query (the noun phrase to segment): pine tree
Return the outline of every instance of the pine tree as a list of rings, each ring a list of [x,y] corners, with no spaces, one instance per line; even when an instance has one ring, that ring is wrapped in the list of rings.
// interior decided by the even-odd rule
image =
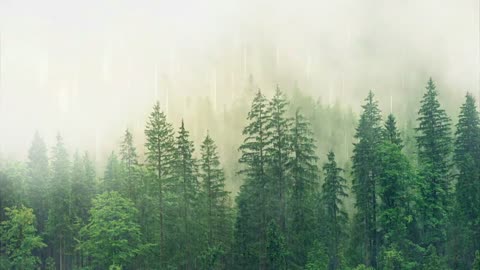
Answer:
[[[174,173],[177,186],[177,203],[179,216],[180,236],[178,240],[181,244],[182,256],[179,263],[181,268],[190,269],[195,269],[195,264],[194,255],[199,247],[198,244],[198,225],[196,213],[198,201],[199,184],[197,177],[197,166],[196,161],[193,157],[194,147],[192,142],[189,137],[189,133],[185,128],[183,119],[176,140],[176,145]]]
[[[277,87],[274,95],[267,109],[269,120],[266,127],[268,131],[269,143],[266,153],[269,160],[268,168],[271,182],[268,184],[271,186],[270,190],[274,193],[270,196],[273,202],[272,208],[277,218],[281,233],[286,234],[286,228],[287,194],[290,184],[289,177],[287,169],[290,158],[290,143],[289,132],[291,124],[291,119],[287,118],[286,114],[288,103],[281,90]]]
[[[53,149],[52,160],[52,175],[49,187],[49,202],[48,225],[49,238],[51,239],[54,253],[60,270],[69,269],[70,257],[67,257],[67,253],[71,251],[73,242],[71,229],[72,221],[71,194],[70,162],[62,137],[58,134],[56,144]]]
[[[458,171],[456,187],[456,213],[462,228],[463,240],[460,244],[464,262],[465,265],[469,266],[473,260],[475,251],[480,249],[480,211],[479,207],[480,203],[480,120],[474,97],[467,93],[465,102],[461,107],[459,120],[456,126],[455,139],[455,147],[454,158],[456,167]],[[452,237],[459,238],[459,234]]]
[[[346,179],[339,174],[343,172],[343,169],[337,167],[334,154],[331,150],[328,154],[328,162],[324,164],[323,169],[325,176],[325,181],[322,187],[322,201],[323,201],[326,213],[326,228],[328,237],[326,245],[327,247],[329,260],[328,267],[330,270],[340,269],[342,264],[341,246],[344,241],[345,235],[345,225],[348,220],[347,214],[343,208],[343,200],[347,195]]]
[[[267,227],[268,221],[272,218],[267,211],[267,193],[266,189],[269,180],[267,174],[268,159],[266,154],[269,140],[267,130],[268,119],[267,108],[268,103],[264,95],[259,91],[256,95],[252,103],[251,109],[247,118],[249,122],[242,132],[245,137],[243,144],[240,146],[241,156],[239,162],[243,167],[239,174],[244,175],[245,181],[241,188],[237,200],[239,207],[235,228],[235,265],[241,269],[267,269],[267,263],[266,253],[267,245]]]
[[[47,195],[49,176],[49,164],[47,154],[47,148],[43,140],[40,136],[38,132],[36,132],[31,146],[29,150],[28,159],[28,169],[29,177],[27,178],[26,189],[26,196],[28,200],[28,204],[34,211],[38,225],[37,227],[39,232],[43,233],[45,229],[45,225],[47,218]]]
[[[354,145],[353,155],[352,159],[353,163],[353,191],[356,196],[356,203],[357,215],[355,219],[356,225],[362,246],[362,255],[365,265],[369,266],[376,267],[378,249],[379,241],[377,223],[377,201],[378,197],[377,190],[377,186],[379,170],[378,165],[378,155],[382,132],[380,110],[372,92],[369,92],[365,105],[362,106],[363,110],[356,132],[355,137],[358,141]]]
[[[424,246],[434,245],[437,251],[443,254],[445,248],[447,217],[450,204],[449,200],[450,194],[450,180],[449,176],[450,160],[450,120],[443,109],[441,108],[437,98],[438,93],[431,78],[427,84],[426,91],[421,102],[421,107],[418,113],[417,141],[420,170],[422,181],[420,188],[423,202],[421,211],[422,215],[423,235],[422,239]]]
[[[172,168],[174,156],[174,137],[172,125],[167,122],[166,116],[160,109],[158,101],[154,106],[145,129],[146,141],[145,145],[147,158],[146,163],[148,169],[153,177],[153,182],[151,188],[153,195],[157,200],[158,222],[158,227],[159,247],[158,247],[160,262],[160,267],[165,268],[165,263],[167,259],[166,254],[166,228],[165,215],[167,211],[167,193],[171,188]]]
[[[292,179],[292,188],[291,195],[289,199],[289,215],[291,219],[289,222],[289,232],[290,236],[289,243],[289,251],[291,251],[291,258],[289,263],[295,267],[299,267],[303,268],[307,263],[308,253],[312,247],[316,234],[315,221],[315,197],[317,188],[318,172],[316,150],[315,142],[313,138],[313,133],[308,122],[301,113],[297,109],[290,132],[291,136],[291,147],[292,157],[288,165],[289,172]]]
[[[133,136],[131,132],[127,129],[120,147],[120,155],[124,173],[123,177],[122,186],[122,190],[126,197],[131,200],[136,204],[137,200],[140,182],[138,163],[138,158],[135,147],[133,144]]]
[[[112,151],[107,161],[107,163],[104,174],[102,186],[102,190],[105,191],[117,191],[117,192],[121,190],[121,185],[122,169],[120,163],[116,154]]]
[[[378,180],[378,193],[380,200],[378,219],[379,229],[382,239],[383,266],[391,264],[405,263],[404,255],[409,252],[410,245],[408,231],[412,218],[410,208],[413,201],[412,193],[409,187],[414,184],[413,179],[414,179],[411,166],[407,158],[402,152],[402,143],[396,125],[395,117],[390,113],[384,127],[383,141],[380,148],[378,162],[380,168]],[[395,263],[391,260],[398,260]]]
[[[223,256],[231,243],[231,210],[229,204],[229,193],[225,189],[225,179],[224,172],[220,164],[217,148],[211,137],[207,134],[201,146],[201,152],[200,171],[199,175],[201,179],[201,197],[204,205],[203,210],[205,213],[203,217],[205,226],[207,233],[207,243],[210,251],[216,251],[220,254],[209,252],[208,265],[204,268],[211,269],[217,269],[219,264],[217,257]]]

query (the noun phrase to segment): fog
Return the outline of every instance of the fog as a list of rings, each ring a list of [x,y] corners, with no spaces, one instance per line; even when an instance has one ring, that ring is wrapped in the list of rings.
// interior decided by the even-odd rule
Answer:
[[[269,93],[278,85],[287,91],[297,87],[325,104],[339,103],[356,111],[369,90],[375,90],[384,110],[401,114],[416,107],[428,77],[433,76],[450,113],[456,113],[466,91],[480,95],[479,0],[424,0],[386,1],[374,0],[258,1],[224,0],[188,1],[119,1],[0,0],[0,152],[5,156],[24,159],[34,133],[37,129],[51,147],[58,132],[64,136],[69,149],[90,150],[99,161],[117,146],[125,128],[131,128],[138,139],[139,152],[143,152],[142,141],[143,126],[154,102],[158,99],[176,127],[180,117],[190,115],[186,124],[193,126],[195,119],[191,104],[201,97],[209,97],[214,112],[222,113],[241,95],[252,75],[256,86]],[[206,130],[192,130],[202,135]]]

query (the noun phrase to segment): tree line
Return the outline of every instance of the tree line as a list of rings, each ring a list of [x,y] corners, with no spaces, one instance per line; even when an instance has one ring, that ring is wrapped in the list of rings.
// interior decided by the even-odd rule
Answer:
[[[455,127],[439,101],[436,86],[430,78],[420,104],[416,124],[414,151],[407,151],[407,144],[393,113],[383,117],[373,92],[369,92],[356,125],[350,168],[339,167],[334,151],[323,153],[327,159],[320,165],[316,136],[310,122],[299,107],[294,110],[286,96],[278,87],[270,100],[259,90],[253,98],[240,144],[237,177],[243,181],[238,194],[230,194],[225,187],[226,178],[214,138],[207,132],[197,155],[189,132],[183,121],[176,130],[156,102],[145,124],[145,158],[140,160],[131,131],[126,129],[117,153],[111,152],[102,177],[97,177],[94,163],[87,153],[70,156],[59,134],[49,158],[47,148],[40,134],[36,133],[25,163],[1,161],[0,166],[0,269],[11,269],[286,269],[327,270],[346,269],[480,269],[480,118],[474,97],[467,93]],[[345,205],[348,198],[353,198],[354,208]]]

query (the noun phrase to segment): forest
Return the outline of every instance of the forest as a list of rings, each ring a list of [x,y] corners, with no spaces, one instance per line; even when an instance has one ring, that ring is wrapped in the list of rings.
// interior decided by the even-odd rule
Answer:
[[[425,86],[418,86],[423,96],[417,103],[417,114],[412,125],[399,126],[395,115],[382,112],[374,92],[368,92],[358,115],[323,107],[298,91],[282,91],[278,86],[272,96],[266,96],[260,89],[252,90],[246,96],[249,108],[230,112],[243,119],[240,141],[228,158],[222,158],[216,142],[225,142],[229,138],[216,138],[206,129],[200,144],[195,145],[186,122],[172,123],[157,101],[152,107],[144,128],[145,141],[137,141],[130,129],[118,135],[121,141],[101,170],[88,152],[70,151],[59,133],[54,146],[48,146],[38,131],[33,137],[26,162],[0,158],[0,269],[112,269],[267,269],[271,270],[294,269],[316,270],[357,269],[415,269],[428,270],[451,269],[480,269],[480,121],[477,102],[472,94],[467,94],[453,121],[439,101],[440,92],[431,78]],[[238,189],[227,189],[228,178],[237,178]],[[350,132],[353,144],[344,152],[340,143],[350,144],[346,137]],[[144,154],[137,149],[137,144],[144,145]],[[225,125],[234,125],[225,115]],[[233,156],[239,160],[227,162]]]

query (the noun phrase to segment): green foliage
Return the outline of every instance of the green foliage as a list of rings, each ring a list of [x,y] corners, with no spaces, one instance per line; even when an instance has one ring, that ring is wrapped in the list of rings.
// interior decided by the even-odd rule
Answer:
[[[377,186],[379,171],[378,163],[380,143],[381,145],[382,132],[380,111],[371,91],[365,101],[367,102],[362,107],[363,109],[356,132],[355,137],[358,141],[354,145],[353,155],[352,159],[353,163],[353,191],[356,197],[356,202],[357,216],[354,220],[359,231],[357,233],[361,236],[360,243],[356,243],[362,246],[361,252],[364,259],[364,263],[368,266],[376,267],[376,262],[379,245],[378,241],[377,214],[377,202]]]
[[[329,266],[329,262],[330,260],[328,255],[327,254],[327,250],[324,245],[317,241],[313,244],[313,248],[309,251],[308,256],[308,262],[306,265],[305,269],[308,270],[327,270]]]
[[[282,233],[280,229],[275,221],[271,220],[269,223],[267,231],[267,255],[268,265],[267,269],[275,270],[279,270],[286,269],[286,256],[287,254],[285,242],[285,238]]]
[[[309,123],[301,113],[297,109],[291,128],[291,147],[292,157],[288,165],[288,169],[292,180],[292,188],[290,198],[288,215],[290,216],[289,227],[290,240],[289,243],[290,256],[289,263],[294,266],[302,267],[306,265],[308,252],[311,248],[315,237],[311,236],[318,236],[315,219],[317,207],[316,198],[318,187],[317,183],[318,177],[317,157],[315,153],[315,143]]]
[[[421,107],[418,113],[417,139],[419,161],[421,178],[420,188],[422,199],[421,208],[422,241],[424,246],[428,246],[432,243],[441,253],[445,249],[447,217],[450,205],[450,192],[451,180],[449,177],[451,144],[450,129],[450,120],[443,109],[441,108],[437,98],[438,92],[431,78],[427,84],[426,91],[421,102]]]
[[[84,242],[80,243],[79,248],[91,257],[95,266],[101,268],[105,269],[113,265],[120,267],[129,265],[135,256],[142,252],[145,247],[141,243],[141,237],[140,228],[135,219],[137,211],[131,201],[122,197],[116,192],[107,192],[97,196],[93,201],[93,206],[90,212],[91,216],[87,225],[82,229],[81,233],[85,240]]]
[[[229,192],[225,191],[225,179],[224,172],[220,164],[217,148],[211,137],[207,134],[201,146],[201,156],[199,169],[199,175],[202,181],[201,183],[200,196],[202,203],[202,209],[199,211],[203,213],[201,219],[207,235],[207,249],[203,256],[206,263],[205,269],[219,269],[222,258],[225,254],[225,250],[230,247],[232,239],[232,213],[230,206]]]
[[[345,226],[349,220],[343,206],[343,200],[347,195],[346,179],[339,174],[344,171],[337,167],[334,153],[330,151],[328,154],[328,162],[324,164],[323,169],[325,176],[322,192],[322,202],[323,202],[326,214],[325,225],[327,238],[326,241],[327,253],[329,258],[328,269],[339,269],[342,264],[341,260],[342,256],[341,252],[345,237]]]
[[[1,222],[0,231],[3,252],[7,258],[2,264],[9,265],[9,268],[14,269],[34,269],[39,265],[40,259],[36,256],[34,256],[32,252],[46,246],[42,241],[41,237],[37,236],[37,231],[35,227],[35,216],[32,209],[21,206],[20,207],[10,208],[5,208],[7,220]]]

